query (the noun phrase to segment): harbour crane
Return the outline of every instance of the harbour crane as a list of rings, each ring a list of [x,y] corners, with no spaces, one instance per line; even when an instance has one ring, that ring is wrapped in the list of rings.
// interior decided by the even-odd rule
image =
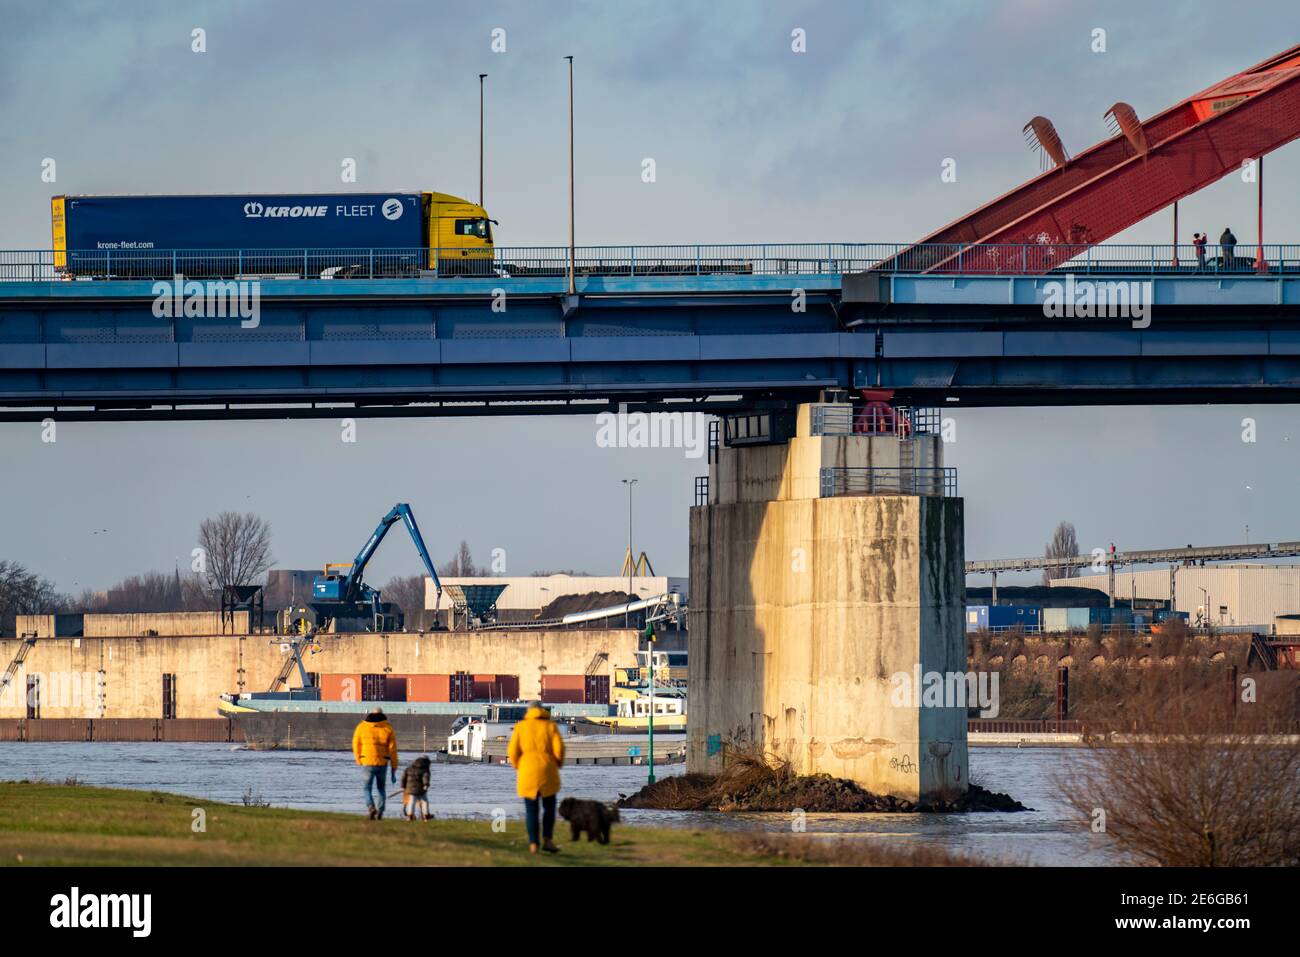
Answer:
[[[376,630],[384,630],[395,617],[381,601],[381,593],[364,582],[363,577],[366,566],[392,526],[399,521],[403,522],[436,589],[436,603],[440,604],[443,588],[409,504],[399,502],[383,518],[350,565],[327,564],[322,575],[314,578],[311,604],[323,629],[329,622],[342,618],[370,616]]]

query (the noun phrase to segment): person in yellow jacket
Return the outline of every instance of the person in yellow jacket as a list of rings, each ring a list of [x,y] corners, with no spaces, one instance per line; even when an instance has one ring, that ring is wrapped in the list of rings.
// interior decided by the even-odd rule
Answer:
[[[354,732],[352,746],[356,763],[362,767],[364,774],[364,790],[369,818],[382,819],[386,804],[385,766],[391,766],[391,778],[394,785],[397,779],[398,755],[396,736],[382,709],[377,707],[359,723]],[[377,788],[378,800],[374,801],[373,792]]]
[[[508,747],[508,759],[517,772],[517,793],[525,801],[525,818],[529,841],[529,852],[535,854],[539,851],[539,814],[540,810],[541,850],[554,853],[559,850],[552,840],[556,814],[556,796],[561,787],[559,768],[563,764],[565,749],[559,730],[540,701],[530,701],[524,717],[513,729]]]

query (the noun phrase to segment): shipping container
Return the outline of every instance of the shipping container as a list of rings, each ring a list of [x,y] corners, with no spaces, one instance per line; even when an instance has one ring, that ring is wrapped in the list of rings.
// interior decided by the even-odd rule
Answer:
[[[385,675],[384,696],[384,701],[403,702],[408,700],[408,682],[406,676],[392,675]]]
[[[385,691],[387,675],[381,673],[361,674],[361,701],[383,701]]]
[[[474,700],[473,674],[465,672],[458,672],[449,676],[450,682],[450,689],[449,700],[453,702],[469,702]]]
[[[969,605],[965,607],[966,619],[966,631],[971,632],[985,630],[989,627],[989,605]]]
[[[1086,630],[1091,621],[1089,608],[1083,607],[1081,608],[1066,608],[1068,630]]]
[[[361,701],[361,674],[335,674],[327,673],[320,676],[321,699],[329,701]]]
[[[988,627],[996,629],[1004,629],[1018,626],[1027,631],[1037,631],[1041,629],[1041,607],[1026,605],[994,605],[988,607]]]
[[[517,701],[519,694],[519,680],[517,675],[483,674],[474,674],[473,679],[473,701]]]
[[[1128,608],[1101,606],[1089,608],[1089,624],[1097,624],[1114,627],[1132,625],[1132,613]]]
[[[585,703],[584,699],[586,694],[586,675],[542,675],[541,684],[541,696],[543,701],[547,703]]]
[[[583,703],[590,704],[608,704],[610,699],[610,680],[608,675],[585,675],[584,699]]]
[[[412,674],[407,676],[407,701],[418,702],[448,702],[452,700],[450,696],[450,676],[443,674]]]
[[[1063,632],[1069,630],[1068,617],[1068,608],[1044,608],[1042,612],[1043,630],[1047,632]]]

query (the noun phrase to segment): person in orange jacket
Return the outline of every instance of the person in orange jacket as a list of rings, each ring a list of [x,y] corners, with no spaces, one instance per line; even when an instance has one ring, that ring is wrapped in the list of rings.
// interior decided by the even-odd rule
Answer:
[[[565,749],[559,730],[540,701],[530,701],[523,720],[515,724],[508,746],[508,759],[517,772],[517,793],[525,801],[525,818],[529,841],[529,852],[535,854],[539,851],[539,814],[540,810],[541,850],[554,853],[559,850],[552,840],[556,814],[556,797],[561,785],[559,770],[564,761]]]
[[[369,818],[378,819],[383,817],[386,804],[386,786],[384,778],[385,765],[391,766],[391,780],[395,784],[397,780],[398,756],[396,735],[381,708],[377,707],[359,723],[354,732],[352,746],[356,762],[363,768],[364,790]],[[377,803],[372,794],[376,788],[378,792]]]

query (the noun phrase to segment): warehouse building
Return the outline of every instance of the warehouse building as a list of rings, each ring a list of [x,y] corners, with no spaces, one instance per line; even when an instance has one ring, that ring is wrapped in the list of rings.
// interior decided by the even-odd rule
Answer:
[[[1279,616],[1300,613],[1300,565],[1241,564],[1182,565],[1146,570],[1122,568],[1115,571],[1115,599],[1126,601],[1168,601],[1172,589],[1175,610],[1188,613],[1191,623],[1207,623],[1219,626],[1258,626],[1267,632]],[[1053,580],[1052,586],[1087,587],[1107,591],[1108,574]]]
[[[533,620],[546,608],[561,599],[571,596],[618,594],[602,605],[613,604],[630,592],[640,598],[651,598],[674,593],[680,595],[683,605],[688,601],[689,578],[669,576],[635,576],[630,579],[625,576],[572,576],[565,573],[543,576],[491,577],[441,577],[444,590],[449,586],[505,586],[495,603],[498,622],[517,622]],[[425,577],[425,604],[428,611],[435,608],[437,596],[432,580]],[[441,602],[440,622],[445,626],[450,601],[445,593]]]

